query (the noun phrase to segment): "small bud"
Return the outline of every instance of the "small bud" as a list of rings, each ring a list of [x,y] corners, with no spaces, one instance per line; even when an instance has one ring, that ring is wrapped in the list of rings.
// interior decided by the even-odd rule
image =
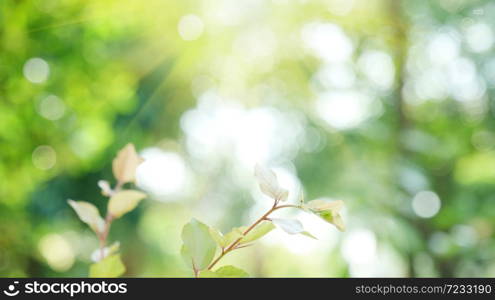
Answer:
[[[109,197],[113,194],[113,191],[108,181],[104,180],[99,180],[98,183],[97,183],[100,188],[103,195]]]

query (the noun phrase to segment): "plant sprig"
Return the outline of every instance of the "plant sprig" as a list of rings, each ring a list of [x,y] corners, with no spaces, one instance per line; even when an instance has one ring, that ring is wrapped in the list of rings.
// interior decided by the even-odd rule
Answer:
[[[225,266],[213,271],[214,267],[230,252],[250,246],[252,242],[262,237],[277,227],[290,234],[302,234],[312,238],[316,238],[305,230],[301,222],[293,219],[270,218],[271,214],[279,209],[293,208],[316,214],[342,231],[345,229],[340,213],[344,202],[340,200],[335,201],[315,200],[305,203],[302,199],[297,205],[280,203],[287,201],[289,192],[279,185],[276,175],[273,171],[256,165],[255,175],[258,179],[261,191],[273,200],[273,206],[259,218],[251,226],[234,228],[228,233],[224,235],[219,231],[193,219],[185,225],[182,233],[183,245],[181,251],[183,259],[191,268],[195,277],[248,277],[248,273],[234,266]],[[216,258],[217,246],[220,250]]]
[[[136,152],[134,145],[128,144],[121,150],[113,161],[112,166],[113,173],[117,181],[114,188],[111,187],[110,183],[104,180],[99,180],[98,185],[101,189],[103,195],[109,198],[107,205],[107,212],[105,218],[102,218],[99,211],[91,202],[68,200],[69,205],[74,209],[80,220],[89,225],[94,232],[99,241],[99,248],[93,253],[92,258],[95,263],[90,266],[90,277],[117,277],[121,275],[125,272],[125,267],[122,262],[118,253],[119,249],[119,243],[117,242],[107,247],[107,241],[111,226],[113,221],[121,217],[128,212],[132,211],[146,196],[143,192],[135,190],[123,188],[126,183],[135,182],[135,178],[136,168],[144,161]]]

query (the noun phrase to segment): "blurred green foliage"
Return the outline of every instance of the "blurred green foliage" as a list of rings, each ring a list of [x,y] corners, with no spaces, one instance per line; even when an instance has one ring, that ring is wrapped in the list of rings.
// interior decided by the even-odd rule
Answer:
[[[306,1],[208,0],[167,1],[0,0],[0,276],[86,276],[90,255],[98,243],[65,203],[68,198],[92,202],[104,211],[105,202],[96,184],[99,179],[111,179],[111,160],[121,147],[131,141],[140,149],[156,149],[177,155],[185,169],[182,183],[177,175],[161,178],[154,173],[155,187],[174,182],[184,188],[178,192],[152,196],[126,218],[115,222],[110,239],[120,241],[128,276],[191,276],[179,257],[181,227],[192,216],[225,230],[251,222],[264,204],[252,177],[252,163],[260,161],[280,168],[295,180],[294,200],[301,189],[308,200],[320,197],[340,198],[346,202],[348,231],[341,235],[327,228],[319,242],[267,235],[264,243],[226,258],[256,276],[495,276],[493,228],[495,224],[495,129],[493,97],[495,78],[494,36],[495,6],[489,1],[444,0],[436,1],[353,0]]]

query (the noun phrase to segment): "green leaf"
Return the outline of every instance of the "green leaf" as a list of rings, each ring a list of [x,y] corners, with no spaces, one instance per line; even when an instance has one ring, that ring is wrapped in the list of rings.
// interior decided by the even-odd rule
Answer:
[[[103,278],[101,277],[109,278],[118,277],[122,275],[126,270],[124,265],[121,260],[120,254],[114,254],[116,255],[111,255],[102,260],[97,263],[90,265],[89,277],[93,277]]]
[[[199,275],[199,278],[219,278],[219,277],[215,272],[208,270],[203,270],[205,271],[201,271]]]
[[[227,246],[231,244],[235,241],[243,236],[243,234],[244,230],[248,227],[236,227],[238,228],[233,228],[230,232],[225,235],[224,234],[225,242]]]
[[[216,273],[219,277],[224,278],[245,278],[249,277],[249,274],[243,270],[239,268],[229,265],[228,266],[224,266],[218,269],[213,273]]]
[[[332,224],[336,226],[340,231],[345,231],[345,225],[340,214],[337,214],[331,211],[320,211],[315,213],[327,222]]]
[[[221,248],[225,248],[227,245],[225,237],[223,235],[218,229],[209,227],[209,231],[211,236],[215,241]]]
[[[186,264],[195,270],[202,270],[208,267],[209,263],[212,261],[216,251],[216,245],[215,241],[211,236],[209,227],[195,219],[193,219],[183,227],[182,234],[183,245],[181,249],[181,254]]]
[[[135,208],[141,200],[147,196],[144,193],[136,190],[125,190],[115,194],[115,195],[110,198],[108,205],[108,211],[114,218],[118,218]]]
[[[239,268],[230,265],[228,266],[224,266],[220,268],[215,271],[207,270],[200,272],[199,277],[202,278],[245,278],[249,277],[249,274],[243,270]]]
[[[239,268],[230,265],[228,266],[224,266],[215,271],[215,272],[219,277],[224,278],[244,278],[249,277],[249,274],[243,270]]]
[[[313,239],[317,239],[316,240],[318,239],[313,235],[307,231],[304,231],[300,233],[300,234],[304,235]]]
[[[228,233],[224,235],[218,230],[214,228],[209,228],[210,234],[211,236],[217,243],[221,248],[225,248],[227,247],[235,241],[243,236],[243,231],[248,228],[246,226],[234,228]]]
[[[248,243],[256,240],[259,239],[274,229],[275,227],[273,223],[269,221],[263,221],[262,223],[258,225],[247,234],[240,242],[241,243]]]
[[[336,226],[340,231],[345,231],[345,225],[341,216],[340,212],[344,206],[344,202],[342,200],[328,201],[320,199],[318,200],[314,200],[307,203],[303,208],[317,215],[323,219],[327,222],[332,224]]]

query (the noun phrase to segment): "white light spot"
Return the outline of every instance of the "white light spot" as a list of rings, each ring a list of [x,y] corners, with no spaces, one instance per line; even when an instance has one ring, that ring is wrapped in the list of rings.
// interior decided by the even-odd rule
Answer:
[[[50,169],[55,165],[56,161],[56,153],[54,149],[50,146],[44,145],[40,146],[39,146],[33,151],[32,155],[32,159],[34,166],[42,170],[46,170]]]
[[[186,187],[188,176],[186,167],[182,157],[175,153],[171,152],[166,152],[158,148],[150,148],[142,151],[141,155],[144,159],[143,163],[138,166],[136,173],[136,180],[139,187],[159,197],[168,196],[173,196],[181,193]],[[168,198],[159,198],[166,201]]]
[[[23,73],[26,79],[33,83],[42,83],[46,81],[49,75],[50,71],[48,63],[44,60],[36,57],[37,58],[32,58],[27,61],[24,65],[23,69]]]
[[[452,244],[452,242],[449,235],[443,232],[434,232],[430,237],[428,243],[429,248],[435,253],[438,254],[446,254],[449,250]]]
[[[371,82],[381,89],[387,89],[391,87],[393,83],[394,79],[395,69],[393,62],[390,56],[386,53],[379,51],[367,51],[360,57],[358,63],[362,71],[368,79]]]
[[[40,115],[46,119],[54,121],[62,118],[65,112],[65,104],[61,99],[54,95],[49,95],[41,100],[37,106],[37,110]]]
[[[432,67],[427,69],[420,73],[414,81],[414,91],[417,96],[422,100],[441,100],[447,97],[448,95],[447,78],[444,70],[440,68],[436,68]]]
[[[234,40],[232,48],[239,58],[249,65],[256,64],[258,70],[268,71],[273,64],[277,47],[277,36],[270,30],[266,28],[258,28],[254,29],[251,29],[238,35],[238,37]],[[236,66],[239,62],[238,60],[235,62]]]
[[[449,34],[445,33],[440,33],[433,37],[429,43],[427,48],[429,56],[431,61],[435,63],[442,64],[446,63],[450,61],[458,56],[460,51],[460,44],[458,39]]]
[[[472,226],[464,225],[455,225],[452,229],[452,235],[455,243],[459,245],[459,246],[468,247],[472,247],[477,243],[478,239],[478,235],[476,231]]]
[[[437,194],[431,191],[421,191],[415,195],[412,201],[412,207],[415,213],[419,216],[423,218],[431,218],[439,212],[441,205],[440,199]]]
[[[215,91],[208,91],[201,96],[197,107],[186,112],[181,119],[181,125],[186,135],[187,150],[195,157],[202,159],[205,164],[211,164],[217,158],[224,156],[237,161],[240,167],[245,167],[251,170],[256,163],[264,164],[274,158],[286,157],[293,154],[299,145],[304,133],[299,121],[295,116],[267,107],[260,107],[248,110],[236,102],[222,99]]]
[[[399,176],[399,181],[402,186],[407,190],[414,193],[427,188],[428,184],[428,180],[424,174],[418,169],[410,167],[402,167]]]
[[[468,45],[471,50],[475,52],[483,52],[489,50],[492,46],[494,42],[494,38],[492,29],[487,24],[483,23],[477,23],[472,25],[471,25],[466,29],[465,36]]]
[[[373,112],[373,101],[367,95],[353,91],[342,91],[340,92],[330,92],[322,94],[316,103],[317,114],[331,126],[342,130],[356,127],[371,116]]]
[[[341,250],[342,254],[346,261],[352,264],[366,264],[372,262],[376,257],[377,244],[375,236],[373,232],[369,230],[365,229],[359,229],[351,232],[347,234],[343,242]]]
[[[329,62],[339,62],[347,60],[351,57],[354,49],[351,41],[340,27],[334,24],[328,23],[313,23],[304,26],[302,30],[302,39],[305,45],[316,55],[322,59]]]
[[[475,64],[471,60],[464,58],[458,58],[448,63],[447,68],[449,82],[452,96],[459,101],[466,102],[479,100],[484,95],[486,88],[484,81],[478,78]]]
[[[322,68],[318,71],[314,79],[321,86],[326,89],[339,88],[350,88],[354,85],[356,77],[354,72],[351,67],[347,64],[327,64]]]
[[[184,40],[189,41],[195,40],[199,38],[202,34],[204,29],[204,25],[202,20],[196,15],[191,14],[181,17],[178,26],[178,31],[180,35]]]
[[[41,254],[47,262],[50,267],[54,270],[60,272],[66,271],[71,268],[75,261],[75,255],[73,250],[70,244],[63,236],[56,234],[50,234],[43,237],[38,244],[38,248]]]

